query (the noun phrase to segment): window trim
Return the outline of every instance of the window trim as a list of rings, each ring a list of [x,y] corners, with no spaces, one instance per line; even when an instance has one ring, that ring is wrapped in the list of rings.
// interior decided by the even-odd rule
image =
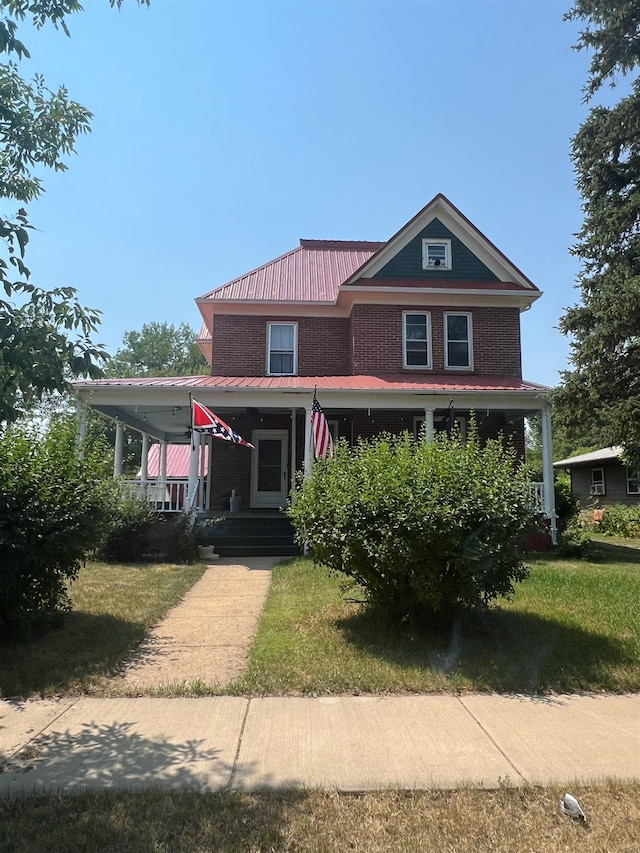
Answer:
[[[443,336],[444,340],[444,355],[445,369],[457,371],[474,371],[473,336],[473,317],[471,312],[463,312],[453,311],[451,312],[444,312],[443,316],[444,332]],[[467,318],[467,327],[468,337],[467,339],[469,356],[467,365],[450,365],[448,354],[449,337],[448,332],[448,317],[463,316]]]
[[[432,353],[432,332],[431,313],[427,311],[414,311],[408,310],[402,312],[402,346],[403,368],[410,370],[431,370],[433,366]],[[408,364],[407,353],[407,317],[410,315],[414,316],[417,315],[426,317],[426,324],[427,364]]]
[[[280,321],[275,321],[267,323],[267,341],[266,364],[266,375],[271,376],[293,376],[297,375],[298,365],[298,325],[296,322]],[[277,326],[285,326],[293,328],[293,368],[291,373],[276,372],[271,370],[271,363],[272,349],[271,345],[272,329]],[[278,350],[278,352],[289,352],[282,350]]]
[[[431,238],[422,238],[422,266],[423,270],[429,271],[436,270],[450,271],[452,267],[451,239]],[[445,246],[445,264],[436,266],[428,264],[428,258],[429,254],[428,249],[429,246]]]
[[[630,465],[625,465],[626,473],[626,484],[627,494],[631,496],[640,496],[640,465],[634,468]],[[637,481],[638,490],[632,491],[630,488],[630,483],[632,479]],[[635,476],[630,476],[635,473]]]
[[[591,479],[590,496],[597,497],[606,495],[606,489],[605,472],[604,467],[595,467],[590,470]],[[593,490],[596,485],[602,485],[602,492],[596,492]],[[600,479],[595,481],[594,476],[596,472],[600,472]]]

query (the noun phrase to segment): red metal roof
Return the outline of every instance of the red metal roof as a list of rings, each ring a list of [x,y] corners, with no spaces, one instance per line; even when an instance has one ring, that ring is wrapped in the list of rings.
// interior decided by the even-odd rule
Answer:
[[[80,380],[73,383],[76,387],[158,387],[262,389],[313,389],[367,391],[371,390],[390,391],[502,391],[543,392],[550,389],[546,386],[513,377],[465,375],[424,375],[411,377],[405,374],[385,374],[381,375],[315,376],[232,377],[226,376],[166,377],[147,377],[86,381]]]
[[[167,478],[188,478],[191,448],[191,444],[167,444],[167,466],[166,474]],[[160,477],[160,445],[155,443],[149,447],[148,462],[148,477]],[[205,471],[208,471],[208,462],[209,446],[205,444]]]
[[[288,301],[295,302],[302,301],[335,303],[339,286],[354,273],[386,243],[382,242],[311,240],[301,240],[299,247],[206,294],[202,298],[218,300]]]

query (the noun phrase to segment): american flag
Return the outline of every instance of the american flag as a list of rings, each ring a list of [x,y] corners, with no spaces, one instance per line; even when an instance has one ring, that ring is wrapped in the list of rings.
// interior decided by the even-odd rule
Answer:
[[[254,446],[245,440],[221,419],[205,406],[193,399],[192,400],[192,426],[194,431],[211,435],[216,438],[222,439],[254,449]]]
[[[334,454],[334,450],[333,441],[330,430],[322,409],[314,393],[311,418],[312,424],[312,430],[315,458],[332,458]]]

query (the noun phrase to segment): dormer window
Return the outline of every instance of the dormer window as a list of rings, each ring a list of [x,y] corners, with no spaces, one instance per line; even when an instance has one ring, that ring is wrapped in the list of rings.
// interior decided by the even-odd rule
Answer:
[[[267,371],[269,375],[295,375],[297,370],[297,325],[293,323],[268,323],[268,340]]]
[[[423,239],[422,244],[422,265],[424,270],[449,270],[452,268],[451,263],[451,240],[439,240]]]

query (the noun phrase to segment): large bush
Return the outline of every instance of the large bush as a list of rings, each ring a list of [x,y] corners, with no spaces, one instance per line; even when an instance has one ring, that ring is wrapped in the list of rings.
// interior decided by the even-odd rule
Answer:
[[[601,520],[597,526],[597,532],[609,535],[615,535],[623,537],[640,537],[640,505],[625,505],[618,504],[607,506],[603,511]]]
[[[339,443],[335,459],[316,463],[312,477],[299,485],[288,510],[300,542],[306,542],[314,559],[360,584],[369,602],[386,610],[394,618],[414,617],[440,622],[460,607],[476,607],[513,592],[513,584],[529,574],[522,562],[519,538],[532,519],[526,496],[526,476],[513,451],[504,447],[501,441],[491,441],[482,447],[473,435],[465,442],[440,436],[432,442],[417,441],[407,434],[400,437],[383,436],[352,448]]]
[[[100,448],[86,449],[84,459],[78,456],[73,422],[60,422],[53,425],[44,436],[29,427],[13,426],[0,435],[0,632],[27,638],[34,623],[42,613],[68,609],[67,585],[75,577],[86,556],[94,549],[102,534],[107,516],[107,503],[104,490],[103,454]]]

